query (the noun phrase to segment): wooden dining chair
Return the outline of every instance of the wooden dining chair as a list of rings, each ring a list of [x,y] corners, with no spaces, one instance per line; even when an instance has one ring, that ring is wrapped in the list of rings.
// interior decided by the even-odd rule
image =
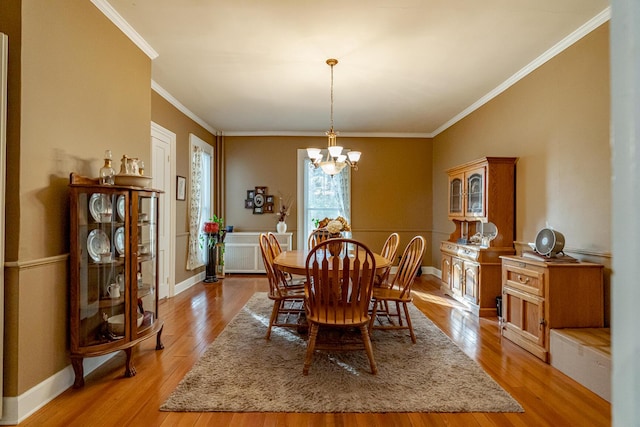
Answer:
[[[276,235],[272,232],[268,232],[267,234],[268,240],[272,250],[274,257],[282,253],[282,248],[279,241],[278,240]]]
[[[309,327],[308,345],[303,370],[304,375],[308,374],[315,350],[360,350],[364,349],[368,357],[372,374],[377,373],[369,332],[369,304],[371,300],[374,276],[376,265],[373,253],[363,244],[351,239],[337,238],[318,243],[309,253],[306,260],[307,279],[305,285],[305,294],[306,316]],[[318,341],[318,334],[321,327],[325,330],[356,328],[360,331],[361,339],[358,345],[346,344],[340,340],[332,342],[330,340]],[[336,252],[335,246],[343,249]]]
[[[372,300],[372,311],[369,329],[409,329],[412,343],[416,343],[416,337],[412,326],[408,308],[408,304],[412,302],[411,290],[417,271],[420,267],[425,248],[425,239],[421,236],[416,236],[407,245],[400,260],[397,272],[393,277],[389,287],[374,288]],[[395,311],[392,310],[391,306],[395,306]]]
[[[273,261],[274,256],[267,235],[263,233],[259,237],[260,249],[269,284],[269,289],[268,298],[273,300],[273,306],[266,335],[266,339],[270,339],[271,330],[273,326],[288,327],[297,327],[299,318],[304,312],[304,286],[288,286],[284,274],[274,266]]]
[[[380,255],[390,261],[391,265],[380,273],[376,274],[376,278],[374,284],[374,286],[378,287],[383,286],[388,287],[388,280],[392,265],[394,264],[399,244],[399,237],[398,233],[393,233],[388,236],[382,248]]]
[[[270,246],[272,253],[274,259],[282,253],[282,248],[278,240],[276,235],[272,232],[268,232],[267,235]],[[285,272],[281,272],[286,280],[286,286],[290,287],[293,286],[303,286],[304,281],[304,277],[295,277],[291,274]]]
[[[309,250],[313,249],[316,245],[328,239],[329,239],[329,233],[327,230],[323,229],[316,229],[311,232],[311,233],[308,238],[308,248]]]

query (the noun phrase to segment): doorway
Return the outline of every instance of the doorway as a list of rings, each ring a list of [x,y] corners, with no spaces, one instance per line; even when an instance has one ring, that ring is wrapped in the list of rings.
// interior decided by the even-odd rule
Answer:
[[[176,134],[152,122],[151,127],[151,152],[152,162],[151,166],[152,182],[152,187],[165,192],[159,198],[158,251],[157,255],[158,271],[158,298],[165,298],[173,296],[175,292],[175,237],[175,215],[171,215],[176,210],[175,201],[175,190],[172,185],[172,178],[175,174]]]

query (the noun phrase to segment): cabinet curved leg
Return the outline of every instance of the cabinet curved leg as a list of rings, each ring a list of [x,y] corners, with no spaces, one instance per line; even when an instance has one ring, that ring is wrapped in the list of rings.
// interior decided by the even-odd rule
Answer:
[[[71,360],[73,369],[75,374],[75,378],[73,388],[80,388],[84,386],[83,363],[83,358],[79,357],[72,357]]]
[[[163,331],[163,325],[158,332],[157,335],[157,337],[156,350],[160,350],[164,349],[164,346],[162,342],[161,341],[161,335]]]
[[[132,360],[132,347],[128,347],[130,348],[125,349],[126,359],[125,373],[125,377],[132,377],[136,375],[136,370]]]

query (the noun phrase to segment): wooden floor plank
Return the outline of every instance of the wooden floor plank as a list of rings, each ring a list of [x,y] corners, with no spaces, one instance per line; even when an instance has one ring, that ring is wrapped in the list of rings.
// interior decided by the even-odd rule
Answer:
[[[20,426],[111,426],[115,425],[138,426],[226,426],[277,427],[315,426],[346,427],[397,426],[401,427],[448,426],[569,426],[574,425],[607,426],[611,424],[611,405],[573,380],[519,347],[501,337],[497,318],[477,318],[458,302],[441,293],[438,278],[426,275],[418,278],[414,287],[414,304],[523,406],[526,413],[472,413],[450,414],[446,413],[322,414],[290,413],[193,413],[162,412],[158,409],[206,349],[255,292],[268,290],[266,278],[261,275],[233,276],[212,284],[199,283],[171,299],[161,303],[160,314],[165,321],[163,334],[164,350],[155,351],[155,340],[143,341],[133,352],[137,375],[132,378],[123,378],[125,357],[121,353],[86,377],[84,389],[69,389],[24,421]]]

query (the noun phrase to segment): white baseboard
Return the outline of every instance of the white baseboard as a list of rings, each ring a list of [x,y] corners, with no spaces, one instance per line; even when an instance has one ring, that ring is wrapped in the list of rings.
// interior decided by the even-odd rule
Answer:
[[[174,292],[174,296],[186,290],[205,279],[206,274],[204,271],[195,275],[180,283],[175,285]]]
[[[428,266],[428,267],[423,266],[422,268],[421,266],[422,274],[430,274],[435,276],[441,279],[441,271],[436,268],[432,266]]]
[[[74,382],[75,376],[72,366],[68,366],[27,391],[19,396],[15,397],[3,397],[3,412],[0,421],[0,425],[15,425],[23,421],[39,409],[72,386]],[[83,359],[84,371],[84,375],[88,374],[113,357],[117,355],[117,351],[107,355]]]

